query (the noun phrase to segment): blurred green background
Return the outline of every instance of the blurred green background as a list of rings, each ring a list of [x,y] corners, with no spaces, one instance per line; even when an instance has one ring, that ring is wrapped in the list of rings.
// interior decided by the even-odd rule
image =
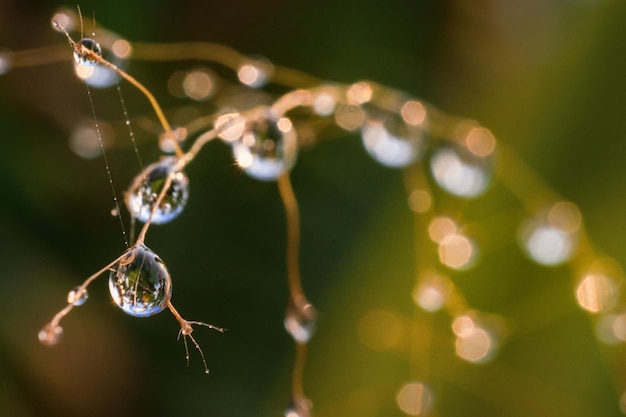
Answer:
[[[125,250],[118,220],[110,215],[112,196],[102,159],[83,160],[70,151],[67,140],[75,123],[93,118],[84,86],[73,75],[69,48],[67,62],[11,71],[0,77],[0,249],[0,416],[281,416],[287,403],[293,346],[282,325],[287,296],[284,261],[284,213],[274,184],[250,180],[235,169],[226,146],[211,143],[188,169],[192,192],[184,215],[171,224],[151,228],[147,242],[166,262],[174,279],[174,303],[185,318],[206,321],[229,329],[224,335],[200,328],[194,334],[204,350],[212,374],[205,377],[197,351],[192,351],[190,368],[185,367],[183,343],[175,341],[179,325],[167,312],[145,320],[126,316],[111,304],[104,277],[90,287],[90,300],[64,319],[64,341],[50,350],[37,343],[37,331],[63,305],[67,291]],[[343,1],[134,1],[80,2],[83,14],[132,41],[167,42],[195,40],[217,42],[332,81],[347,82],[370,79],[411,93],[450,113],[471,117],[490,128],[498,139],[513,148],[559,193],[579,205],[591,237],[600,249],[624,264],[626,153],[624,105],[626,94],[626,2],[614,0]],[[404,382],[426,376],[408,349],[371,350],[362,343],[357,326],[365,313],[377,309],[393,312],[401,322],[422,326],[430,320],[417,313],[410,296],[415,280],[412,222],[399,172],[382,167],[367,156],[356,134],[302,152],[292,175],[302,212],[302,276],[307,295],[320,311],[319,329],[311,344],[304,386],[318,416],[400,416],[394,397]],[[439,314],[431,320],[440,341],[430,354],[428,380],[435,393],[436,416],[617,416],[624,383],[624,348],[599,345],[588,317],[574,303],[572,278],[566,268],[541,268],[524,259],[517,247],[514,227],[492,223],[517,209],[497,183],[484,197],[470,203],[472,221],[507,238],[483,250],[478,268],[452,276],[474,308],[506,317],[510,334],[494,361],[481,365],[466,364],[454,356],[449,319]],[[61,2],[0,0],[0,44],[15,51],[65,43],[50,27],[50,17]],[[167,110],[190,103],[170,97],[165,86],[172,70],[194,68],[196,62],[160,63],[132,62],[128,71],[150,88]],[[116,188],[120,194],[138,170],[131,148],[118,146],[107,154]],[[123,120],[115,89],[93,92],[98,117]],[[126,85],[124,89],[131,118],[151,114],[146,101]],[[140,145],[143,161],[156,160],[155,146]],[[455,211],[456,200],[449,200],[439,208]]]

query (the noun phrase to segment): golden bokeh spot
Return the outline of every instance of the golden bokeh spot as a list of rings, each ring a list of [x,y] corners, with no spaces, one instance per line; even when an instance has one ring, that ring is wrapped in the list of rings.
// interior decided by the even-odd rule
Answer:
[[[433,408],[434,398],[430,388],[421,382],[410,382],[401,387],[396,396],[396,402],[401,411],[412,416],[427,416]]]
[[[216,120],[214,125],[218,132],[218,137],[226,141],[231,142],[240,138],[243,134],[245,127],[245,119],[238,113],[227,113],[219,116]]]
[[[548,222],[554,227],[566,233],[572,233],[579,229],[582,219],[581,213],[580,212],[576,205],[570,202],[563,201],[555,204],[551,207],[548,213]]]
[[[184,79],[183,84],[183,89],[186,96],[197,101],[206,100],[214,93],[214,83],[210,75],[205,71],[197,70],[188,73]]]
[[[483,158],[492,154],[495,149],[496,143],[495,137],[493,135],[488,129],[481,127],[477,127],[470,130],[470,131],[465,138],[465,142],[467,149],[475,155]]]
[[[617,288],[615,282],[611,279],[605,276],[598,274],[590,274],[581,280],[576,289],[576,296],[578,304],[584,309],[592,313],[597,313],[605,311],[613,307],[617,300]]]
[[[349,131],[351,131],[360,128],[366,116],[360,106],[350,105],[342,105],[337,108],[335,115],[335,120],[338,126]]]
[[[474,247],[471,241],[465,236],[459,234],[455,234],[449,236],[442,241],[439,246],[439,256],[441,263],[451,268],[458,269],[464,268],[469,266],[474,256]]]
[[[127,41],[122,39],[117,39],[113,44],[111,48],[113,54],[119,58],[124,59],[129,58],[132,53],[132,48],[131,43]]]
[[[455,222],[448,217],[436,217],[430,222],[428,229],[428,233],[431,240],[437,243],[442,243],[444,240],[453,235],[457,233],[457,226]]]
[[[415,126],[421,125],[425,121],[426,117],[426,110],[423,104],[417,101],[412,100],[404,103],[401,109],[401,115],[403,119],[407,124]]]
[[[372,97],[373,93],[372,87],[369,83],[365,82],[358,82],[349,87],[346,93],[347,98],[350,103],[359,105],[370,101]]]
[[[428,192],[422,189],[418,189],[411,192],[408,199],[409,206],[414,213],[422,214],[426,212],[431,208],[432,204],[432,198]]]

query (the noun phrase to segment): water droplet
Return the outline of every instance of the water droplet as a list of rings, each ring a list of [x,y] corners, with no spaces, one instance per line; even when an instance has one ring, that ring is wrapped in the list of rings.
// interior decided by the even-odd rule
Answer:
[[[415,161],[420,153],[424,139],[424,129],[419,125],[408,125],[399,114],[383,110],[376,106],[364,104],[366,119],[361,129],[363,143],[368,153],[376,160],[385,166],[397,168],[406,166]]]
[[[97,88],[106,88],[117,84],[120,80],[120,76],[117,72],[105,65],[98,65],[97,61],[85,55],[80,55],[77,51],[73,54],[75,59],[74,68],[75,72],[78,77],[89,86]],[[104,54],[99,44],[91,38],[84,38],[79,43],[86,41],[85,48],[91,50],[111,63],[123,71],[127,66],[130,53],[125,55],[116,53],[116,51],[107,49]]]
[[[295,130],[290,120],[284,117],[276,120],[270,118],[248,122],[241,137],[232,144],[234,156],[237,163],[249,176],[261,180],[274,180],[287,171],[295,164],[297,153],[297,142]]]
[[[171,296],[172,286],[170,275],[163,261],[151,250],[144,245],[138,245],[127,250],[122,259],[112,268],[109,278],[109,291],[114,301],[125,313],[137,317],[145,317],[154,315],[165,309]]]
[[[434,397],[430,388],[430,387],[419,381],[415,381],[403,385],[396,395],[396,402],[399,408],[405,413],[412,416],[426,416],[431,412],[434,402]]]
[[[56,345],[60,340],[63,334],[63,330],[61,326],[52,324],[53,323],[48,323],[42,328],[38,334],[38,339],[43,345],[50,346]]]
[[[86,289],[82,289],[82,290],[77,286],[68,293],[67,299],[68,303],[72,304],[76,306],[79,306],[85,303],[88,298],[88,293]]]
[[[460,146],[445,146],[435,151],[432,156],[430,162],[431,171],[435,180],[439,186],[448,192],[459,197],[470,198],[476,197],[480,195],[486,190],[490,180],[490,172],[491,158],[485,158],[479,157]]]
[[[574,222],[575,219],[568,220],[557,213],[565,210],[555,210],[555,208],[561,208],[565,207],[561,203],[557,203],[547,210],[542,211],[524,223],[520,229],[519,238],[521,246],[532,260],[540,264],[548,266],[555,266],[563,263],[569,260],[575,251],[577,243],[577,233],[579,229],[580,219]]]
[[[91,56],[88,51],[92,52],[98,56],[102,58],[102,48],[98,42],[91,38],[83,38],[76,43],[76,47],[74,53],[74,59],[77,64],[89,66],[93,66],[98,64],[98,61]]]
[[[185,173],[177,169],[177,158],[171,157],[149,165],[133,181],[126,195],[125,202],[132,216],[143,222],[147,221],[162,190],[168,176],[172,177],[171,184],[153,215],[151,222],[155,224],[167,223],[181,214],[188,199],[189,189],[188,179]]]
[[[308,342],[314,333],[316,325],[317,313],[314,307],[304,299],[300,299],[296,301],[290,299],[287,310],[284,324],[287,331],[297,342],[304,343]]]

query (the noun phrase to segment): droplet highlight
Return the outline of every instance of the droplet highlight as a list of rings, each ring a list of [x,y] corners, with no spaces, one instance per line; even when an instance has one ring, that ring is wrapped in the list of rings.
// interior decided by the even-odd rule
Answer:
[[[150,223],[159,224],[170,222],[181,214],[187,201],[189,193],[189,183],[187,175],[177,167],[177,158],[171,157],[149,165],[133,180],[124,200],[131,215],[139,221],[146,222],[154,209],[154,213]],[[159,205],[155,207],[155,205],[168,177],[172,178],[171,183]]]
[[[87,301],[88,297],[88,293],[85,288],[81,289],[81,288],[77,286],[68,293],[67,300],[69,304],[73,304],[74,306],[78,306],[83,305]]]
[[[435,151],[431,157],[430,162],[431,171],[436,182],[440,187],[449,193],[459,197],[468,198],[474,198],[479,196],[485,192],[491,180],[491,175],[490,158],[483,158],[479,157],[460,146],[445,146]]]
[[[366,117],[361,129],[363,145],[370,156],[383,165],[394,168],[404,167],[414,162],[420,154],[425,132],[421,125],[415,125],[409,124],[398,114],[383,110],[376,106],[368,104],[364,106]]]
[[[172,287],[171,277],[164,262],[151,250],[144,245],[138,245],[129,249],[111,270],[109,278],[109,291],[114,302],[127,314],[137,317],[147,317],[158,313],[165,309],[171,297]]]
[[[41,343],[46,346],[52,346],[57,344],[60,340],[63,334],[63,330],[61,326],[49,323],[42,328],[38,334],[38,338]]]
[[[285,328],[295,341],[302,343],[307,343],[311,338],[315,332],[317,319],[317,312],[313,306],[305,300],[300,300],[296,301],[290,300],[288,305],[284,323]]]
[[[520,244],[530,259],[540,264],[548,266],[557,266],[571,259],[577,246],[578,240],[578,232],[581,222],[580,213],[574,205],[568,202],[558,202],[548,209],[541,212],[525,222],[520,229],[519,238]]]

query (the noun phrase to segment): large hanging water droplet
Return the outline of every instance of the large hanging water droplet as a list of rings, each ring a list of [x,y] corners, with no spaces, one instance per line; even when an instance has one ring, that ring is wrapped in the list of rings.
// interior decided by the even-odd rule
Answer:
[[[38,339],[43,345],[50,346],[56,345],[60,340],[63,334],[63,330],[61,326],[49,323],[42,328],[38,334]]]
[[[154,315],[166,308],[172,291],[171,277],[163,261],[151,250],[142,244],[129,249],[122,258],[111,270],[109,280],[109,291],[114,301],[125,313],[137,317],[145,317]]]
[[[72,304],[76,306],[79,306],[84,304],[88,298],[88,292],[84,287],[81,291],[81,288],[77,286],[68,293],[67,299],[68,303]]]
[[[74,59],[77,64],[91,66],[97,65],[98,61],[92,57],[90,53],[86,52],[88,51],[100,57],[102,56],[102,48],[98,42],[91,38],[83,38],[76,43],[76,47],[74,53]]]
[[[294,300],[290,299],[287,309],[284,325],[287,331],[297,342],[306,343],[310,340],[314,333],[316,325],[317,313],[314,307],[304,299]]]
[[[99,88],[106,88],[117,84],[121,77],[116,71],[109,67],[104,65],[97,65],[98,61],[87,55],[75,51],[74,56],[75,62],[74,69],[77,76],[89,86]],[[121,39],[116,40],[110,49],[107,48],[104,54],[99,44],[91,38],[85,38],[77,43],[82,44],[84,48],[92,51],[99,56],[104,58],[110,63],[123,70],[127,67],[129,57],[131,52],[130,43]]]
[[[295,130],[291,122],[288,118],[283,117],[276,120],[270,118],[248,122],[241,137],[233,143],[233,151],[236,162],[248,175],[256,179],[269,181],[274,180],[293,166],[296,160],[297,152],[297,142]]]
[[[189,189],[188,179],[185,173],[177,169],[177,159],[172,157],[152,164],[145,168],[133,181],[126,195],[125,202],[132,216],[143,222],[147,221],[154,208],[154,213],[150,223],[157,224],[167,223],[181,214],[188,199]],[[155,208],[155,204],[164,186],[168,175],[172,178],[170,185],[159,205]]]
[[[386,166],[396,168],[404,167],[415,161],[420,153],[424,139],[424,130],[421,124],[413,125],[406,123],[399,114],[383,110],[376,106],[367,103],[364,107],[366,114],[366,119],[361,129],[363,143],[370,156],[380,163]]]

